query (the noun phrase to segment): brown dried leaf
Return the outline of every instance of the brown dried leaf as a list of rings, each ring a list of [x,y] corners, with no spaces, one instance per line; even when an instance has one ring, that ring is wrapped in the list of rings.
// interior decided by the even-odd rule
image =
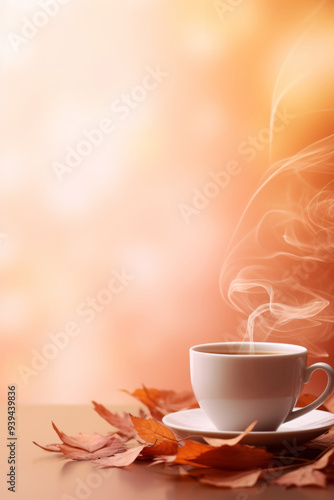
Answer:
[[[247,470],[266,467],[272,459],[273,455],[267,452],[264,448],[254,447],[238,444],[231,446],[225,445],[218,447],[212,446],[189,440],[186,440],[184,446],[179,448],[175,463],[209,468],[229,470]]]
[[[128,391],[124,391],[137,399],[147,406],[152,416],[158,420],[161,420],[164,415],[171,412],[194,408],[198,408],[199,406],[193,393],[189,391],[185,391],[177,393],[171,390],[160,390],[153,388],[146,388],[143,384],[143,387],[136,389],[132,394]]]
[[[326,487],[326,474],[320,470],[325,469],[328,465],[334,463],[334,448],[333,448],[327,452],[314,462],[305,466],[301,467],[296,470],[287,473],[283,475],[272,483],[279,484],[287,487],[296,486],[300,487],[313,485],[311,486]]]
[[[159,422],[151,418],[147,419],[144,419],[140,417],[136,417],[131,415],[131,419],[139,437],[147,443],[151,444],[153,446],[146,446],[142,454],[146,456],[169,455],[176,455],[178,448],[178,442],[175,436],[171,430]]]
[[[224,471],[220,469],[200,469],[202,470],[189,471],[188,474],[196,479],[200,482],[206,484],[218,487],[233,488],[239,488],[250,487],[254,486],[257,482],[262,473],[262,470],[251,470],[246,472]]]
[[[128,466],[134,462],[142,451],[145,445],[138,445],[140,446],[133,447],[123,452],[114,455],[108,458],[104,458],[102,459],[93,461],[93,464],[101,468],[116,467],[124,467]]]
[[[108,436],[102,436],[101,434],[95,433],[91,435],[80,434],[74,437],[68,436],[59,430],[53,422],[52,424],[54,429],[62,441],[62,443],[42,446],[34,442],[34,444],[47,451],[60,452],[67,458],[75,460],[89,460],[96,459],[100,457],[107,457],[112,455],[117,452],[124,450],[124,439],[116,435]]]
[[[309,394],[302,394],[298,400],[296,404],[297,407],[304,407],[313,402],[317,399],[318,396],[316,396]],[[330,411],[327,406],[323,405],[322,405],[318,407],[318,410],[329,411]]]
[[[244,432],[243,432],[239,435],[233,438],[225,439],[220,439],[204,437],[204,440],[210,445],[215,446],[215,447],[224,445],[233,446],[241,441],[248,433],[252,431],[255,426],[257,422],[258,421],[255,421],[249,425]]]
[[[55,452],[60,452],[60,444],[56,443],[57,444],[52,444],[43,446],[39,444],[34,441],[33,440],[33,444],[34,444],[42,449],[46,451]]]
[[[94,433],[90,435],[80,433],[76,436],[69,436],[59,430],[52,421],[52,426],[64,444],[77,448],[90,452],[93,452],[102,448],[109,444],[112,440],[112,436],[104,436],[98,433]]]
[[[106,408],[104,406],[93,401],[94,409],[98,414],[114,427],[118,428],[118,433],[123,436],[129,438],[129,439],[135,436],[136,432],[135,430],[129,414],[124,412],[123,411],[123,415],[116,413],[111,412]]]
[[[327,432],[327,433],[320,436],[307,443],[306,446],[308,448],[319,449],[334,448],[334,427]]]
[[[67,458],[74,460],[92,460],[97,459],[101,457],[110,457],[116,453],[124,451],[126,449],[124,446],[124,441],[117,438],[115,438],[111,443],[104,447],[100,449],[93,452],[87,452],[87,451],[63,444],[60,445],[60,450],[64,455]]]

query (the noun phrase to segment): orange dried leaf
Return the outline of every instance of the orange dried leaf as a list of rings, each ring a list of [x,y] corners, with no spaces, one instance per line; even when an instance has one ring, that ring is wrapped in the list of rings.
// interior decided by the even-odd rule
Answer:
[[[129,414],[124,412],[123,411],[123,415],[116,413],[111,412],[106,408],[104,406],[93,401],[94,409],[98,414],[114,427],[118,428],[118,433],[130,439],[136,434],[134,427]]]
[[[199,458],[199,462],[214,468],[218,468],[228,470],[248,470],[250,469],[267,467],[274,456],[263,448],[257,447],[252,447],[240,444],[236,444],[235,446],[229,446],[225,445],[205,453]]]
[[[257,482],[262,473],[262,470],[251,470],[246,472],[224,471],[217,469],[203,469],[199,470],[191,471],[188,474],[196,479],[200,482],[206,484],[218,487],[233,488],[241,488],[250,487],[254,486]]]
[[[326,474],[320,470],[326,468],[330,464],[334,464],[334,447],[318,459],[314,462],[305,466],[301,467],[296,470],[286,473],[272,483],[282,485],[287,487],[296,486],[300,487],[307,486],[311,486],[326,487]]]
[[[175,446],[178,446],[168,441],[156,441],[155,445],[149,446],[145,446],[143,450],[142,455],[145,459],[153,459],[156,457],[160,458],[161,457],[170,456],[175,458],[176,454]]]
[[[94,433],[90,435],[80,433],[76,436],[69,436],[59,430],[52,421],[52,426],[64,444],[77,448],[90,452],[93,452],[102,448],[111,442],[112,438],[111,436],[104,436],[98,433]]]
[[[102,468],[115,467],[125,467],[131,465],[137,458],[143,449],[145,445],[140,445],[135,447],[134,447],[120,453],[118,453],[108,458],[105,458],[98,460],[93,461],[93,464],[97,466]]]
[[[225,445],[218,447],[203,444],[187,440],[184,446],[179,448],[175,463],[189,465],[218,469],[231,470],[247,470],[265,467],[269,464],[273,457],[273,455],[262,448],[238,444],[231,446]]]
[[[166,390],[148,389],[145,387],[143,387],[148,397],[154,402],[156,402],[156,405],[167,412],[174,412],[188,409],[199,408],[198,403],[192,391],[188,391],[176,392],[172,390]],[[157,397],[153,398],[153,393],[155,393]]]
[[[148,456],[167,455],[175,455],[178,449],[178,442],[175,436],[171,430],[159,422],[151,418],[147,419],[136,417],[131,415],[131,419],[139,437],[147,443],[153,446],[146,447],[142,454]]]
[[[173,432],[169,428],[157,421],[151,418],[147,419],[130,415],[132,421],[135,429],[140,437],[146,441],[152,440],[152,436],[155,439],[163,439],[171,441],[177,444],[177,440]]]
[[[180,447],[177,452],[177,455],[174,461],[176,464],[192,465],[201,466],[195,462],[195,460],[206,452],[213,449],[214,451],[215,447],[206,444],[190,440],[188,439],[184,441],[184,445]],[[201,465],[204,467],[206,467],[205,465]]]
[[[199,406],[193,393],[189,391],[185,391],[178,393],[171,390],[160,390],[153,388],[146,388],[144,385],[142,388],[138,388],[132,394],[128,391],[123,391],[134,397],[147,406],[151,413],[152,417],[161,420],[164,415],[171,412],[194,408],[198,408]]]

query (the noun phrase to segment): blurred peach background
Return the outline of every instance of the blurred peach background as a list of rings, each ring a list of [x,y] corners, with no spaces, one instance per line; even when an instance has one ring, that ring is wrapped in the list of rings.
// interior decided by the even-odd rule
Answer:
[[[256,243],[247,240],[236,248],[236,258],[226,261],[226,255],[258,224],[267,210],[303,208],[326,185],[333,194],[333,142],[330,137],[324,144],[327,170],[312,171],[302,186],[312,186],[305,197],[296,178],[283,177],[272,183],[242,220],[238,233],[231,239],[247,204],[268,174],[270,166],[309,147],[327,137],[333,132],[334,84],[334,3],[311,0],[221,0],[0,0],[0,96],[0,369],[2,385],[17,383],[20,403],[85,403],[93,399],[108,403],[114,390],[142,385],[179,390],[190,388],[188,350],[192,344],[242,338],[249,310],[239,311],[226,301],[229,284],[245,264],[251,265],[276,249],[275,232]],[[314,329],[282,334],[282,341],[307,344],[314,360],[334,361],[332,323],[333,251],[333,198],[329,198],[328,253],[318,267],[292,268],[291,274],[329,300],[328,316]],[[265,334],[255,326],[255,340],[261,340]],[[269,339],[277,341],[281,334],[276,331]]]

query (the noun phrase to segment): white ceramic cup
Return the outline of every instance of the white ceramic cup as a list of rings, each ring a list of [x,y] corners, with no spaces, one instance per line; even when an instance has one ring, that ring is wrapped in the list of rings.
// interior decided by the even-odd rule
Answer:
[[[334,388],[334,369],[326,363],[318,362],[307,368],[307,348],[298,345],[274,343],[225,342],[219,343],[201,344],[190,348],[190,365],[191,381],[194,393],[199,405],[218,430],[231,431],[243,431],[252,421],[258,421],[254,431],[274,431],[283,423],[294,419],[307,413],[321,405],[328,397]],[[323,393],[314,402],[303,408],[294,410],[294,406],[303,389],[304,384],[308,383],[314,371],[319,369],[324,370],[328,377],[328,383]],[[226,353],[220,355],[221,350]]]

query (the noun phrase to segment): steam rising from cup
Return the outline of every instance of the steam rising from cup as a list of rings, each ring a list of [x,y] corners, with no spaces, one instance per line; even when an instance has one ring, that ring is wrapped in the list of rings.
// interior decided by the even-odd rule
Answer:
[[[271,166],[265,174],[260,185],[249,201],[235,230],[226,253],[220,276],[220,292],[225,301],[248,319],[243,335],[244,339],[263,341],[269,338],[301,342],[315,355],[327,355],[319,342],[330,338],[334,319],[334,133],[308,146],[296,154]]]

